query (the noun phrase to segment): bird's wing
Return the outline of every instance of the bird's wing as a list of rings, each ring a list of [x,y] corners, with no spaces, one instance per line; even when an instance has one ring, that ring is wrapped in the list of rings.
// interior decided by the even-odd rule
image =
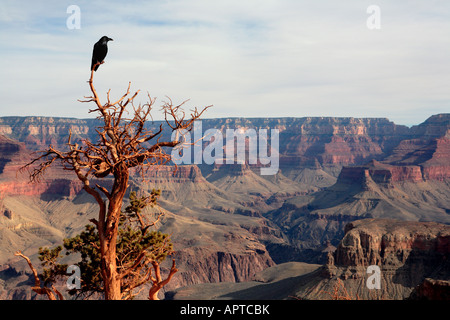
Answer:
[[[104,45],[99,42],[97,42],[94,46],[92,60],[91,67],[91,71],[92,69],[96,63],[100,63],[103,62],[104,58],[106,57],[107,51],[108,50],[106,45]],[[95,68],[95,72],[98,68],[98,64]]]
[[[92,56],[91,69],[91,71],[94,67],[94,66],[97,62],[97,55],[99,54],[97,54],[99,42],[98,42],[94,44]]]

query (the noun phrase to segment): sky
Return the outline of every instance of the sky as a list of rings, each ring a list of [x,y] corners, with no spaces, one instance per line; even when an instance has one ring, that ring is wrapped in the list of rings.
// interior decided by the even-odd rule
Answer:
[[[95,74],[94,84],[102,100],[110,88],[112,98],[121,96],[131,81],[131,91],[142,90],[136,102],[146,103],[148,93],[157,99],[156,106],[171,98],[176,104],[187,100],[186,109],[213,105],[203,117],[208,118],[231,117],[303,117],[323,116],[344,117],[384,117],[399,124],[412,125],[421,123],[433,114],[450,112],[450,0],[348,0],[344,1],[328,0],[221,0],[97,1],[40,1],[0,0],[0,95],[2,99],[0,116],[43,116],[89,118],[95,115],[88,112],[91,105],[77,101],[90,93],[88,83],[93,45],[103,34],[113,38],[105,62]],[[153,119],[160,119],[159,107],[155,107]],[[79,13],[69,10],[71,5],[77,6]],[[377,11],[367,10],[371,6],[376,6]]]

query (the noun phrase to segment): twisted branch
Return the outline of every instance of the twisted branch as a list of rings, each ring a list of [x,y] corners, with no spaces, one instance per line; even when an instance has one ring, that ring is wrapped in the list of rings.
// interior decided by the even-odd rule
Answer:
[[[182,108],[188,100],[184,101],[178,105],[174,105],[170,98],[161,106],[167,128],[172,131],[177,131],[176,139],[162,139],[164,127],[162,123],[157,130],[147,129],[145,125],[151,118],[151,112],[156,99],[149,97],[148,103],[135,105],[134,101],[140,91],[131,94],[129,82],[126,92],[116,101],[111,101],[109,89],[106,101],[103,105],[93,85],[94,67],[88,82],[92,95],[78,101],[85,103],[95,102],[95,108],[88,111],[98,113],[97,119],[102,123],[96,130],[98,137],[98,141],[91,141],[87,139],[72,143],[72,135],[70,131],[66,152],[58,150],[51,145],[36,158],[22,167],[20,171],[28,171],[30,182],[38,182],[48,168],[59,162],[65,170],[74,171],[77,177],[83,184],[83,189],[94,197],[99,206],[98,219],[89,220],[96,225],[99,234],[102,259],[109,259],[108,262],[102,260],[102,274],[105,285],[105,294],[108,289],[106,278],[112,283],[118,279],[125,279],[125,276],[141,271],[141,267],[144,257],[138,256],[126,275],[121,275],[114,271],[104,271],[109,265],[115,265],[115,258],[106,253],[115,252],[114,246],[117,238],[119,217],[124,195],[128,187],[129,170],[134,168],[143,175],[147,168],[167,164],[172,160],[171,154],[166,152],[166,148],[173,148],[180,144],[182,140],[178,137],[191,130],[195,120],[199,119],[210,106],[205,107],[200,111],[195,107],[188,118]],[[156,277],[152,277],[151,268],[144,273],[147,280],[152,279],[154,285],[148,297],[156,297],[157,293],[172,277],[177,270],[174,261],[169,276],[165,281],[160,278],[159,264],[153,260],[152,264]],[[90,181],[93,177],[102,179],[112,175],[114,180],[113,187],[109,190],[97,182],[93,188]],[[133,110],[129,118],[125,117],[128,113],[126,109],[130,104]],[[150,226],[141,225],[144,231]],[[114,300],[118,296],[114,293]],[[114,274],[109,278],[108,274]]]
[[[30,259],[19,251],[16,251],[14,255],[17,256],[22,257],[28,264],[33,274],[35,280],[35,284],[32,288],[32,290],[38,294],[45,295],[47,295],[48,299],[51,300],[57,300],[55,296],[55,292],[60,300],[64,300],[64,298],[62,295],[52,284],[51,289],[46,287],[41,287],[41,283],[38,274],[36,270],[33,266]]]

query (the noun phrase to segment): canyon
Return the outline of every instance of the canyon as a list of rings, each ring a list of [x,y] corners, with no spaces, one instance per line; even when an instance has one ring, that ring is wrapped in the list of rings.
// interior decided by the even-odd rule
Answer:
[[[272,176],[260,176],[258,164],[195,165],[167,166],[149,171],[144,178],[133,174],[129,189],[147,192],[154,188],[162,191],[160,204],[166,215],[158,227],[164,232],[170,233],[175,244],[175,258],[180,270],[165,292],[201,283],[245,283],[264,271],[294,262],[325,266],[331,252],[336,255],[335,266],[354,263],[344,259],[342,243],[359,221],[391,219],[404,222],[450,224],[450,114],[433,115],[421,124],[409,128],[382,118],[343,118],[321,117],[289,118],[235,118],[202,120],[203,131],[213,128],[221,130],[241,128],[279,129],[279,172]],[[58,245],[65,237],[76,235],[97,213],[95,203],[84,191],[73,173],[57,166],[51,168],[40,183],[30,184],[26,173],[17,171],[34,157],[33,152],[45,149],[49,144],[64,150],[70,132],[74,140],[96,139],[97,120],[36,117],[0,117],[0,299],[33,299],[26,281],[31,278],[26,264],[12,256],[14,251],[22,250],[37,262],[37,247]],[[404,299],[413,291],[396,288],[390,294],[393,299]],[[157,129],[161,122],[155,121],[148,126]],[[107,186],[110,181],[106,178],[98,181]],[[431,281],[422,284],[425,293]],[[349,273],[336,271],[337,277]],[[421,283],[407,283],[408,288]],[[358,266],[366,265],[358,260]],[[303,298],[317,297],[311,294]],[[318,279],[324,274],[323,268]]]
[[[450,226],[432,222],[401,221],[390,219],[363,219],[347,224],[345,234],[335,251],[329,251],[325,265],[288,262],[279,264],[256,274],[251,280],[244,283],[219,283],[199,284],[176,289],[170,294],[170,298],[179,300],[190,299],[287,299],[310,300],[420,300],[448,300],[450,291],[449,257],[450,253]],[[373,275],[369,267],[379,267],[379,287],[368,286]]]

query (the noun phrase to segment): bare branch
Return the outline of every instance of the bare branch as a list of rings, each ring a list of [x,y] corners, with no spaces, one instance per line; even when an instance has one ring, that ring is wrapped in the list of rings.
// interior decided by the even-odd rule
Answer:
[[[33,266],[30,259],[19,251],[16,251],[14,255],[22,257],[28,264],[33,274],[34,280],[35,278],[35,284],[33,288],[32,286],[32,290],[38,294],[46,294],[50,301],[51,300],[57,300],[54,294],[50,288],[42,287],[41,288],[41,283],[38,274],[36,270]],[[54,288],[52,284],[52,289],[56,292],[60,300],[64,300],[64,298],[60,292]]]
[[[154,261],[151,262],[154,270],[155,272],[155,277],[150,278],[153,284],[149,291],[149,295],[148,299],[151,300],[159,300],[158,296],[157,296],[159,291],[168,283],[169,283],[177,271],[175,260],[173,259],[171,268],[169,274],[165,280],[162,280],[161,274],[160,271],[160,266],[158,262]]]
[[[26,260],[33,274],[35,281],[35,287],[40,287],[40,278],[39,280],[38,274],[36,270],[33,266],[30,259],[28,257],[21,253],[21,251],[16,251],[14,255],[17,256],[19,256]]]
[[[51,146],[30,162],[22,167],[21,171],[28,170],[30,181],[38,182],[48,168],[59,162],[65,170],[74,171],[77,177],[83,184],[83,189],[95,199],[99,207],[98,218],[89,220],[97,226],[100,242],[99,249],[102,261],[101,266],[106,299],[118,299],[122,297],[120,280],[128,281],[124,288],[128,295],[137,284],[144,283],[152,278],[152,269],[155,273],[154,284],[158,289],[153,289],[155,294],[171,279],[177,270],[174,261],[167,280],[161,280],[158,262],[154,261],[150,265],[144,252],[140,252],[132,263],[117,262],[116,248],[119,220],[124,197],[127,191],[130,174],[136,171],[143,175],[146,169],[167,164],[173,159],[167,150],[180,145],[179,137],[167,139],[163,138],[163,129],[191,131],[194,123],[210,106],[204,108],[200,111],[196,108],[190,111],[190,116],[182,109],[189,99],[175,106],[169,97],[162,106],[165,122],[156,129],[150,129],[145,125],[152,117],[151,113],[155,100],[148,95],[148,101],[143,104],[134,104],[140,90],[131,95],[131,81],[128,85],[126,92],[116,101],[111,101],[111,90],[107,91],[105,104],[101,102],[93,83],[95,65],[88,82],[92,94],[80,102],[95,103],[95,107],[88,111],[97,113],[97,118],[102,122],[96,129],[98,141],[85,140],[72,142],[72,136],[70,132],[66,151],[61,151]],[[109,176],[113,177],[112,187],[108,188],[98,183],[91,187],[91,178],[101,179]],[[145,223],[142,216],[137,215],[143,233],[158,222],[164,213],[160,214],[152,224]],[[131,276],[136,279],[131,281]]]
[[[101,186],[97,184],[96,183],[96,187],[103,192],[108,199],[111,199],[111,196],[108,190],[102,186]]]

